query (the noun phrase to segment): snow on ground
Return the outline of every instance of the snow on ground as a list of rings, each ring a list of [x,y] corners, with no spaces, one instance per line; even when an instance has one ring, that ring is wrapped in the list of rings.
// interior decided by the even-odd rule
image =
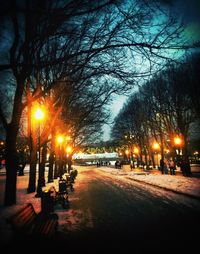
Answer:
[[[101,167],[101,170],[108,172],[112,174],[120,175],[126,178],[137,181],[142,182],[156,186],[161,187],[167,190],[171,190],[175,192],[180,193],[196,198],[200,199],[200,177],[195,177],[196,174],[193,174],[192,177],[186,177],[181,174],[180,170],[176,170],[176,175],[162,175],[159,170],[148,170],[150,171],[139,169],[135,169],[131,171],[126,167],[122,169],[118,169],[106,167]]]
[[[193,197],[200,199],[200,177],[194,177],[198,175],[193,173],[192,177],[188,177],[182,176],[181,172],[177,170],[176,175],[162,175],[159,170],[155,170],[145,171],[141,169],[135,169],[130,172],[129,167],[125,167],[122,169],[117,169],[110,167],[102,166],[104,167],[94,168],[115,175],[124,179],[145,182],[145,183],[160,187],[180,193]],[[36,211],[37,212],[41,211],[41,202],[40,198],[35,198],[35,193],[27,194],[26,190],[27,186],[28,173],[26,168],[24,176],[17,177],[17,204],[9,207],[4,207],[3,202],[5,186],[5,178],[6,180],[5,172],[0,171],[0,232],[1,240],[7,241],[10,237],[10,231],[6,222],[6,218],[11,214],[12,214],[25,204],[25,203],[30,202],[32,203]],[[63,227],[65,223],[66,214],[60,214],[59,218],[62,220],[60,222]],[[76,222],[77,221],[70,221],[72,229]],[[73,215],[75,211],[70,210],[67,212]],[[73,218],[79,218],[80,216],[70,216]]]

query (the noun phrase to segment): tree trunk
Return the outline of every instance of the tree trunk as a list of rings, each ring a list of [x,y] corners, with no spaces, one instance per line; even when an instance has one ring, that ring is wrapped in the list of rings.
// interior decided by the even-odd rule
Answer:
[[[47,152],[47,144],[45,143],[42,148],[42,153],[41,168],[41,183],[42,187],[45,186],[45,167]]]
[[[28,133],[29,141],[30,159],[30,164],[29,177],[29,181],[27,191],[27,193],[31,193],[36,191],[36,175],[37,157],[37,143],[36,139],[35,128],[33,128],[31,119],[32,101],[32,97],[30,96],[30,92],[28,89],[27,94],[28,93],[27,97],[28,103]],[[31,88],[27,88],[29,89]]]
[[[17,129],[13,127],[14,126],[10,124],[8,127],[6,135],[6,152],[5,156],[6,162],[6,182],[5,191],[4,202],[5,206],[9,206],[15,204],[16,204],[16,186],[17,174],[17,170],[18,166],[16,160],[14,159],[16,152],[16,143],[17,133]]]
[[[57,157],[56,157],[55,161],[54,174],[54,179],[57,179],[58,177],[58,165],[59,165]]]
[[[53,182],[53,170],[55,158],[54,156],[54,152],[52,151],[50,152],[49,161],[49,165],[48,178],[48,182]]]
[[[30,167],[29,178],[29,182],[27,190],[28,193],[31,193],[36,191],[36,173],[37,157],[37,151],[36,147],[37,148],[34,142],[33,141],[32,146],[30,150]]]
[[[6,164],[6,182],[5,193],[4,202],[5,206],[16,204],[16,186],[18,163],[15,158],[16,158],[16,144],[19,126],[22,112],[22,103],[21,103],[23,91],[23,80],[17,80],[17,84],[18,83],[14,99],[12,118],[11,122],[7,125],[6,132],[6,148],[5,152]]]

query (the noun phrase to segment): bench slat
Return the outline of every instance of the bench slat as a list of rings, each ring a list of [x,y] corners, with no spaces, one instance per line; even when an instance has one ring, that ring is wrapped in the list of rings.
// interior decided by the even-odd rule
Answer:
[[[14,233],[19,233],[19,232],[25,235],[29,235],[40,236],[50,237],[55,234],[57,230],[58,220],[58,215],[54,213],[52,214],[45,215],[41,213],[37,214],[34,209],[33,205],[30,203],[23,208],[15,214],[11,216],[11,217],[7,219],[7,222],[11,224]]]

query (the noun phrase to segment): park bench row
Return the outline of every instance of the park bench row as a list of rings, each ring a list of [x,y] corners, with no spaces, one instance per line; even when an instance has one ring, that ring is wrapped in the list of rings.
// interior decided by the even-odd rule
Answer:
[[[42,212],[38,213],[36,213],[35,209],[31,203],[27,203],[21,209],[7,219],[7,221],[11,226],[12,230],[14,234],[14,239],[18,240],[23,239],[23,241],[27,239],[50,239],[56,236],[57,231],[58,227],[58,215],[55,213],[49,213],[47,214]]]
[[[75,179],[78,173],[76,169],[69,173],[71,174],[65,174],[59,179],[58,184],[58,189],[53,185],[48,188],[44,193],[43,191],[42,200],[42,209],[46,211],[47,212],[51,211],[50,212],[54,210],[54,205],[58,204],[60,203],[64,209],[69,207],[68,193],[68,189],[69,187],[71,191],[74,191],[74,189],[73,185],[75,181]]]
[[[53,185],[47,190],[42,192],[41,203],[42,209],[40,213],[36,213],[35,209],[31,203],[28,203],[25,205],[18,211],[7,219],[7,221],[11,226],[12,230],[14,234],[14,239],[33,239],[31,238],[40,239],[51,239],[54,237],[56,237],[58,225],[58,215],[54,211],[54,205],[58,203],[62,204],[63,208],[67,208],[69,206],[68,195],[68,191],[67,189],[69,186],[72,192],[74,190],[73,185],[75,179],[77,175],[77,170],[74,170],[72,174],[66,174],[64,179],[63,177],[59,179],[59,189],[57,190]]]

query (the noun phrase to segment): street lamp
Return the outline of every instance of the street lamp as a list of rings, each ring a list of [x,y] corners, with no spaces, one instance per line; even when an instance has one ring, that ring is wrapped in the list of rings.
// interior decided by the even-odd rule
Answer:
[[[64,139],[65,138],[61,135],[58,135],[57,138],[57,142],[59,146],[59,171],[58,169],[59,173],[59,177],[61,178],[63,173],[63,164],[62,160],[63,160],[62,150],[62,146]]]
[[[130,152],[127,148],[125,151],[126,156],[128,161],[130,160],[130,154],[129,156]]]
[[[157,166],[159,166],[158,157],[158,150],[160,149],[160,145],[156,142],[153,143],[153,148],[155,152],[157,155],[157,164],[156,162]]]
[[[67,170],[69,174],[72,168],[72,147],[68,146],[66,149],[67,157],[67,161],[68,167]]]
[[[174,139],[175,148],[178,150],[178,154],[180,157],[180,150],[183,144],[183,140],[178,136],[175,136]]]
[[[40,151],[40,124],[41,122],[44,118],[44,111],[40,110],[42,109],[38,107],[34,112],[34,114],[33,115],[35,120],[38,121],[38,179],[37,192],[35,196],[36,197],[41,197],[42,191],[42,176],[40,158],[41,158]]]
[[[139,166],[139,151],[140,151],[138,147],[134,147],[133,150],[133,152],[136,157],[136,164],[138,168]]]

